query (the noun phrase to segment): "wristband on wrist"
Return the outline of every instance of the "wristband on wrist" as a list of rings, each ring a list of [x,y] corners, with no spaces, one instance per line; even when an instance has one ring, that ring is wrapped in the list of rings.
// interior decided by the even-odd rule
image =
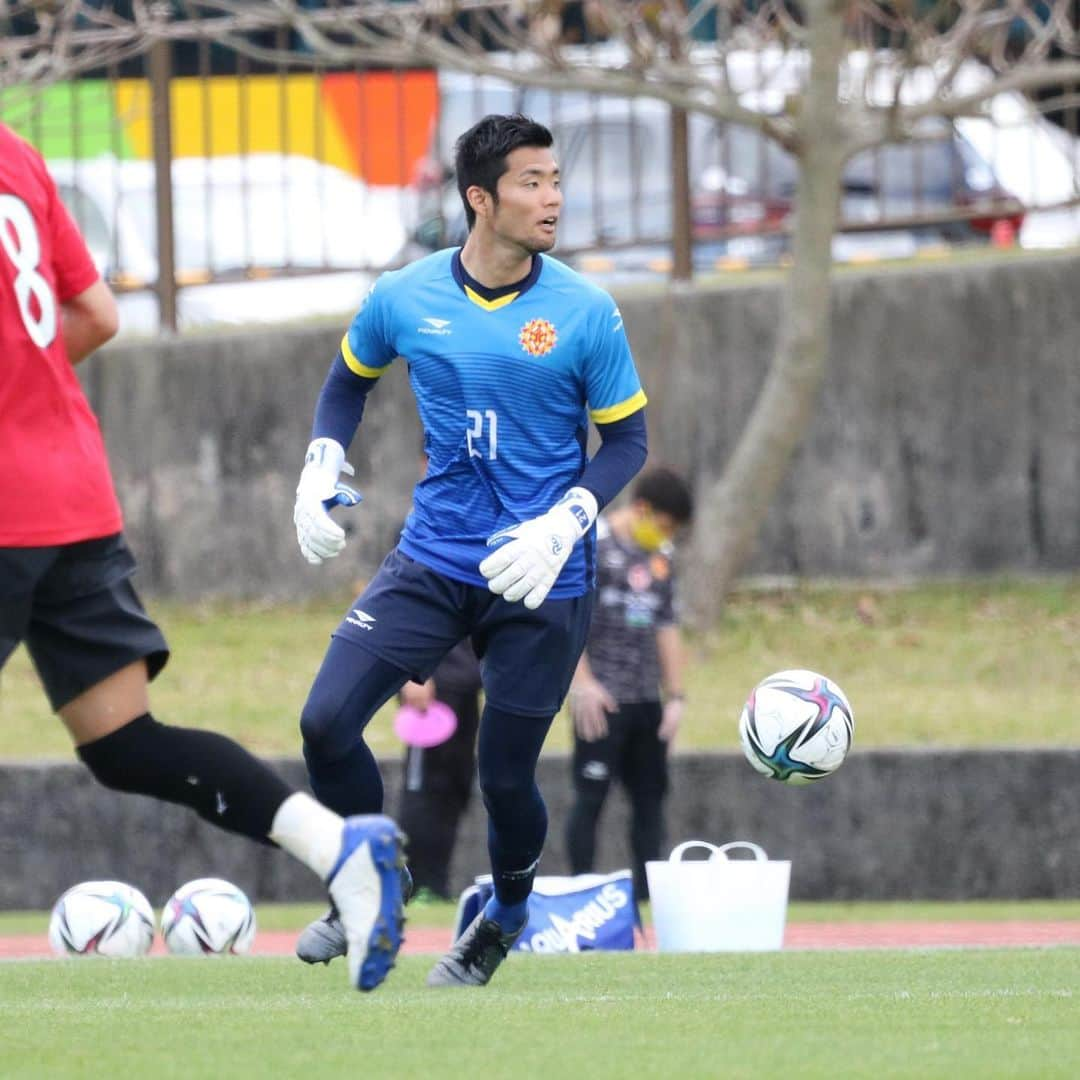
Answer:
[[[305,455],[305,466],[312,465],[331,474],[335,477],[343,470],[345,455],[345,449],[335,440],[326,437],[314,439],[310,442]]]
[[[567,510],[572,517],[578,530],[578,537],[583,536],[592,526],[599,511],[598,503],[595,496],[587,489],[580,487],[575,487],[568,490],[555,506]]]

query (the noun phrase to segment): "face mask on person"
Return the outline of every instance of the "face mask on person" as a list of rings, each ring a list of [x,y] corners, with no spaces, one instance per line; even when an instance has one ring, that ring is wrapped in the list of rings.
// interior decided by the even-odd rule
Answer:
[[[635,543],[644,550],[648,552],[656,552],[668,542],[670,538],[665,530],[660,526],[651,512],[645,511],[637,518],[631,529],[631,535]]]

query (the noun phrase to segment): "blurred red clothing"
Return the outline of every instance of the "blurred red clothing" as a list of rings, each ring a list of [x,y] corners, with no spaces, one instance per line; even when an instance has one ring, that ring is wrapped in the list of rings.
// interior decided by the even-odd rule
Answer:
[[[0,123],[0,547],[54,546],[102,537],[122,531],[122,517],[111,478],[99,426],[67,356],[62,329],[62,304],[88,289],[100,277],[87,248],[38,152]]]

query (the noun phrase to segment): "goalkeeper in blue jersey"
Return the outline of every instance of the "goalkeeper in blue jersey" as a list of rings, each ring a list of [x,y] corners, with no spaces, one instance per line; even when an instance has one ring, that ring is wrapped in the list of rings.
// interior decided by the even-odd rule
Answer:
[[[566,693],[587,635],[593,599],[596,515],[640,469],[646,457],[645,399],[627,342],[619,309],[607,293],[544,253],[553,248],[562,200],[550,131],[527,117],[491,115],[462,135],[456,149],[456,176],[470,230],[463,248],[444,250],[379,278],[345,335],[318,399],[294,514],[301,551],[312,564],[339,555],[345,533],[329,514],[368,393],[395,357],[406,358],[423,429],[428,466],[398,544],[336,629],[301,716],[303,747],[313,791],[324,804],[341,814],[379,812],[383,801],[383,782],[362,731],[374,712],[408,680],[424,681],[454,644],[469,636],[481,658],[485,700],[478,740],[479,785],[488,815],[494,897],[428,977],[429,986],[486,985],[526,923],[528,898],[547,831],[547,813],[534,777],[541,746]],[[304,930],[296,951],[307,962],[327,961],[346,949],[334,911]],[[602,442],[591,462],[585,453],[590,419]]]

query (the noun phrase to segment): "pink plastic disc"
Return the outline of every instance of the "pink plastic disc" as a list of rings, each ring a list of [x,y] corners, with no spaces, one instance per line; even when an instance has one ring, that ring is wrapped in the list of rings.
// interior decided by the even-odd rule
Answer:
[[[457,725],[457,719],[452,709],[443,702],[434,701],[424,712],[409,705],[401,706],[395,716],[393,725],[395,733],[405,744],[421,748],[429,748],[445,742],[455,732]]]

